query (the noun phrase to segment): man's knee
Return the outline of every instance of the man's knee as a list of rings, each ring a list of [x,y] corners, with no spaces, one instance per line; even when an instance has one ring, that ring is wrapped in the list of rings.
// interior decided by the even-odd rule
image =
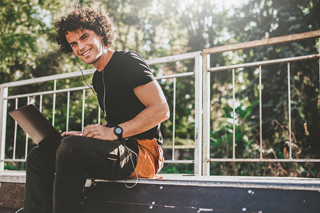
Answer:
[[[27,169],[38,167],[39,168],[43,168],[43,166],[47,168],[54,168],[55,160],[55,150],[53,150],[42,148],[38,146],[37,146],[33,148],[29,153],[26,160]]]
[[[43,150],[38,146],[37,146],[33,148],[32,148],[30,152],[28,153],[26,161],[29,163],[36,162],[37,162],[42,158],[43,154]]]
[[[61,142],[61,143],[57,150],[57,154],[56,155],[57,159],[66,158],[70,157],[71,158],[77,157],[81,156],[81,154],[85,149],[85,144],[80,136],[69,136],[67,137],[62,139]]]

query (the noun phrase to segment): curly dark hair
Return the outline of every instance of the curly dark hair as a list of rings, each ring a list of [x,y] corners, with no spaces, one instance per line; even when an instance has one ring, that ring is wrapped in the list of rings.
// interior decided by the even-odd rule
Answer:
[[[65,53],[69,53],[73,51],[66,39],[65,35],[66,35],[68,31],[73,32],[79,29],[82,30],[86,29],[94,31],[97,35],[103,37],[104,44],[109,48],[114,46],[115,37],[116,37],[114,32],[112,28],[112,24],[109,18],[104,12],[104,11],[100,9],[82,8],[77,8],[66,17],[61,17],[61,20],[56,22],[55,26],[57,33],[56,41],[60,46],[60,50]]]

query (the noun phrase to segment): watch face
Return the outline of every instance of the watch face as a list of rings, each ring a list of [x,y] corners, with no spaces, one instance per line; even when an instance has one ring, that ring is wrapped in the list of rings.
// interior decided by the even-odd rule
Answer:
[[[115,129],[115,133],[117,134],[121,134],[122,133],[122,129],[118,127]]]

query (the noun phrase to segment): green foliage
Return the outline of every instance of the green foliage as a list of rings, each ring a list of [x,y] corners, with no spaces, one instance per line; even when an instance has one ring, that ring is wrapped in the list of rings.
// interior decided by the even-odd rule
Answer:
[[[8,82],[22,78],[22,79],[42,76],[50,74],[55,74],[61,72],[64,60],[62,59],[61,54],[56,51],[56,47],[55,40],[53,36],[54,31],[50,22],[54,13],[62,6],[62,3],[54,0],[46,1],[43,5],[39,2],[31,0],[20,1],[16,0],[4,0],[0,2],[0,24],[1,28],[0,35],[0,83]]]
[[[193,164],[166,164],[162,169],[160,172],[160,176],[162,174],[193,174],[193,169],[194,171]]]
[[[7,170],[13,170],[17,171],[15,170],[21,171],[25,170],[25,163],[23,162],[13,163],[9,162],[5,162],[4,165],[4,169]]]

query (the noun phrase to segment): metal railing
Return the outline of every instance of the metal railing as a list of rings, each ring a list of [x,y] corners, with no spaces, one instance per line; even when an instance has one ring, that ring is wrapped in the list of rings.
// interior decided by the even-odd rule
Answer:
[[[291,101],[290,68],[290,62],[305,60],[307,59],[320,58],[320,54],[277,59],[241,64],[217,67],[210,67],[210,55],[213,54],[239,50],[277,44],[287,42],[292,42],[300,40],[320,37],[320,31],[316,31],[310,32],[260,40],[211,48],[203,50],[203,165],[203,175],[206,176],[210,175],[210,162],[320,162],[320,159],[292,159],[292,140],[291,133],[292,135],[291,118]],[[288,99],[289,135],[289,159],[267,159],[262,156],[263,151],[262,128],[262,88],[261,79],[262,67],[266,65],[278,64],[281,63],[287,63],[288,83]],[[235,153],[236,146],[235,137],[235,121],[236,117],[235,110],[235,69],[242,68],[247,68],[249,67],[258,67],[259,73],[259,110],[260,116],[259,120],[260,124],[260,131],[259,146],[260,158],[236,158]],[[210,158],[210,100],[211,96],[210,91],[210,73],[220,71],[228,71],[232,70],[232,84],[233,114],[233,129],[232,152],[232,158]]]
[[[146,62],[150,65],[162,64],[191,59],[195,60],[195,71],[158,77],[157,80],[166,79],[173,79],[173,108],[171,112],[171,117],[173,117],[172,154],[172,159],[166,159],[165,163],[194,163],[194,175],[210,175],[209,166],[211,162],[320,162],[320,159],[292,159],[292,140],[291,135],[292,131],[291,122],[291,101],[290,68],[290,63],[303,60],[312,59],[320,59],[320,53],[311,55],[276,59],[264,61],[233,65],[216,67],[210,67],[209,58],[211,54],[240,50],[269,45],[273,45],[286,42],[292,42],[300,40],[320,37],[320,31],[315,31],[311,32],[261,40],[217,47],[206,49],[202,52],[196,52],[173,56],[149,60]],[[262,121],[262,90],[261,75],[263,66],[274,64],[287,63],[288,83],[288,93],[289,141],[289,159],[273,159],[263,158]],[[260,123],[259,146],[260,158],[236,158],[235,127],[235,80],[235,70],[239,68],[247,68],[249,67],[257,67],[259,71],[259,111],[260,115],[259,122]],[[232,94],[233,102],[233,129],[232,152],[232,158],[210,158],[210,101],[211,97],[210,90],[210,73],[220,71],[229,71],[232,70],[232,86],[233,90]],[[5,159],[5,150],[7,114],[7,102],[11,99],[17,99],[23,97],[27,97],[29,103],[29,97],[40,96],[40,103],[42,95],[53,94],[53,99],[52,120],[54,125],[55,111],[55,98],[57,93],[69,93],[72,91],[83,91],[83,100],[82,107],[85,104],[85,92],[88,88],[88,86],[56,90],[56,84],[57,80],[77,77],[81,76],[81,72],[74,72],[15,82],[7,83],[0,85],[0,125],[0,137],[1,141],[0,152],[0,172],[4,167],[4,162],[24,162],[26,159],[16,159],[14,155],[12,159]],[[176,79],[189,76],[195,76],[195,127],[194,131],[195,133],[194,160],[175,160],[175,137]],[[34,84],[48,81],[54,81],[54,87],[53,91],[49,91],[26,94],[12,95],[8,95],[8,88]],[[84,75],[92,74],[95,70],[85,70]],[[84,107],[82,108],[82,129],[84,125]],[[26,141],[26,150],[28,144]]]
[[[157,80],[166,79],[173,79],[174,86],[173,95],[173,108],[171,112],[171,116],[173,121],[172,152],[172,159],[166,159],[164,163],[190,163],[194,164],[194,175],[201,175],[201,166],[202,126],[202,116],[201,112],[202,106],[202,56],[201,52],[193,52],[184,54],[147,60],[147,64],[152,65],[162,64],[186,60],[194,60],[195,64],[195,69],[190,72],[161,76],[162,77],[156,77]],[[45,95],[53,95],[52,122],[53,126],[55,125],[56,95],[60,93],[67,93],[67,109],[66,130],[68,130],[69,118],[69,112],[70,92],[75,91],[82,91],[82,115],[81,122],[82,130],[84,127],[84,115],[86,100],[85,101],[86,92],[89,88],[85,86],[63,89],[57,89],[57,80],[74,78],[82,75],[82,72],[75,72],[55,75],[7,83],[1,84],[0,87],[0,133],[1,144],[0,149],[0,171],[4,170],[4,162],[25,162],[28,150],[28,136],[26,136],[25,149],[25,158],[21,159],[17,159],[15,155],[17,143],[16,135],[17,124],[15,123],[15,132],[13,148],[13,157],[9,159],[5,157],[6,140],[7,116],[8,100],[15,99],[15,108],[18,108],[18,98],[27,98],[27,103],[30,103],[30,97],[39,97],[39,110],[42,111],[42,97]],[[194,160],[175,160],[175,114],[176,108],[175,104],[176,94],[176,79],[186,77],[189,76],[194,76],[195,81],[194,85],[195,99],[195,107],[194,105],[195,115],[194,119],[195,125],[195,133]],[[26,94],[10,95],[8,93],[8,89],[21,86],[37,84],[50,81],[53,81],[53,91],[44,91]],[[84,70],[83,75],[90,75],[94,73],[95,69],[88,70]],[[98,123],[100,123],[100,110],[99,108],[98,119]]]

